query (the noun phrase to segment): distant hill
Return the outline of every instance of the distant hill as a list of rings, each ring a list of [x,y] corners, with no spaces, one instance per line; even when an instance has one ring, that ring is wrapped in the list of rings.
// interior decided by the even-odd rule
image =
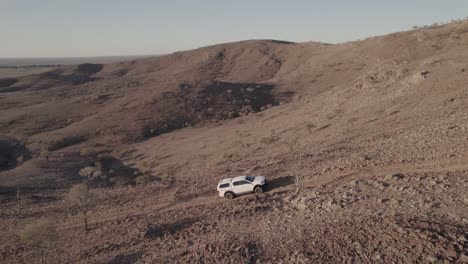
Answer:
[[[111,63],[145,58],[152,57],[156,57],[161,55],[136,55],[134,56],[114,56],[92,57],[80,57],[58,58],[0,58],[0,78],[14,77],[23,76],[31,74],[36,74],[54,69],[59,66],[86,63]]]

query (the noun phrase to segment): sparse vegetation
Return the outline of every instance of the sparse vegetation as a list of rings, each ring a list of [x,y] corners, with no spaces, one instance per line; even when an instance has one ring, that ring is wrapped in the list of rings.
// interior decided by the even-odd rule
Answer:
[[[223,159],[217,162],[216,165],[226,165],[227,163],[228,169],[232,164],[234,162],[236,162],[241,160],[241,158],[239,154],[237,153],[224,153],[223,158]]]
[[[223,158],[215,163],[218,166],[222,166],[226,165],[227,166],[227,170],[229,170],[233,163],[241,160],[241,156],[237,153],[224,153]]]
[[[91,178],[92,173],[97,169],[93,166],[88,166],[86,167],[85,167],[81,169],[80,168],[79,174],[84,177]]]
[[[312,129],[316,127],[316,125],[311,122],[307,122],[306,121],[305,126],[309,133],[312,133]]]
[[[40,263],[45,264],[48,252],[54,246],[54,242],[58,239],[58,234],[55,225],[49,220],[40,220],[33,223],[28,224],[19,232],[20,239],[30,246],[35,248],[39,250],[40,254]]]
[[[272,135],[272,136],[262,138],[260,141],[262,144],[269,145],[274,143],[278,141],[279,139],[279,138]]]
[[[77,184],[72,186],[67,195],[66,198],[70,205],[77,208],[78,210],[82,215],[84,223],[84,227],[85,231],[89,231],[88,224],[88,215],[89,203],[88,205],[89,199],[89,188],[88,184],[84,183],[80,183],[82,184]]]
[[[171,183],[175,181],[175,176],[178,172],[180,170],[180,166],[178,164],[175,164],[168,166],[166,170],[166,175],[168,179]]]
[[[240,160],[241,158],[239,154],[237,153],[225,153],[223,156],[224,160],[228,161],[229,162],[235,162]]]
[[[147,174],[143,174],[135,178],[135,183],[139,185],[145,185],[152,182],[156,180],[157,178],[151,175]]]
[[[49,159],[49,150],[47,148],[43,147],[40,150],[39,156],[47,160]]]

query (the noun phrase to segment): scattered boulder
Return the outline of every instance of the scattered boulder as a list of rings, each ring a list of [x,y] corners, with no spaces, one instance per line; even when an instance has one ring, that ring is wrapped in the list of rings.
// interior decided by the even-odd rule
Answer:
[[[424,79],[427,78],[427,77],[430,73],[430,71],[426,71],[428,70],[420,72],[420,74]]]

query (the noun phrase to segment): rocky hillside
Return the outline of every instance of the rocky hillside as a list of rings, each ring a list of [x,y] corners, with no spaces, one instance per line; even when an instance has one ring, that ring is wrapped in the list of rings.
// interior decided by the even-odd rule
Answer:
[[[34,258],[34,250],[20,242],[16,234],[25,224],[46,216],[54,220],[59,228],[60,250],[50,257],[56,262],[73,261],[82,263],[217,262],[322,262],[403,262],[467,262],[468,214],[468,135],[468,21],[463,21],[340,44],[296,43],[268,40],[254,40],[212,46],[158,57],[111,64],[85,64],[63,67],[47,73],[0,80],[0,179],[1,203],[6,209],[0,214],[2,225],[11,227],[2,233],[0,253],[8,263],[27,262]],[[241,174],[266,175],[271,183],[268,193],[257,197],[252,195],[226,201],[216,195],[215,188],[218,179]],[[79,170],[86,166],[94,168],[89,233],[81,232],[80,215],[68,210],[63,198],[71,185],[83,181]],[[27,202],[21,219],[15,213],[15,192],[18,186],[26,192]]]

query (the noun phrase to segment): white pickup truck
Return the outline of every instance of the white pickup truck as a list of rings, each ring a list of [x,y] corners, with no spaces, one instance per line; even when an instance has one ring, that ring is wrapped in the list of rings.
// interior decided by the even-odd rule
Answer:
[[[238,176],[238,177],[222,179],[218,183],[217,189],[219,193],[219,196],[227,198],[232,199],[236,196],[243,194],[252,193],[256,193],[258,194],[262,193],[267,182],[266,178],[263,176]]]

